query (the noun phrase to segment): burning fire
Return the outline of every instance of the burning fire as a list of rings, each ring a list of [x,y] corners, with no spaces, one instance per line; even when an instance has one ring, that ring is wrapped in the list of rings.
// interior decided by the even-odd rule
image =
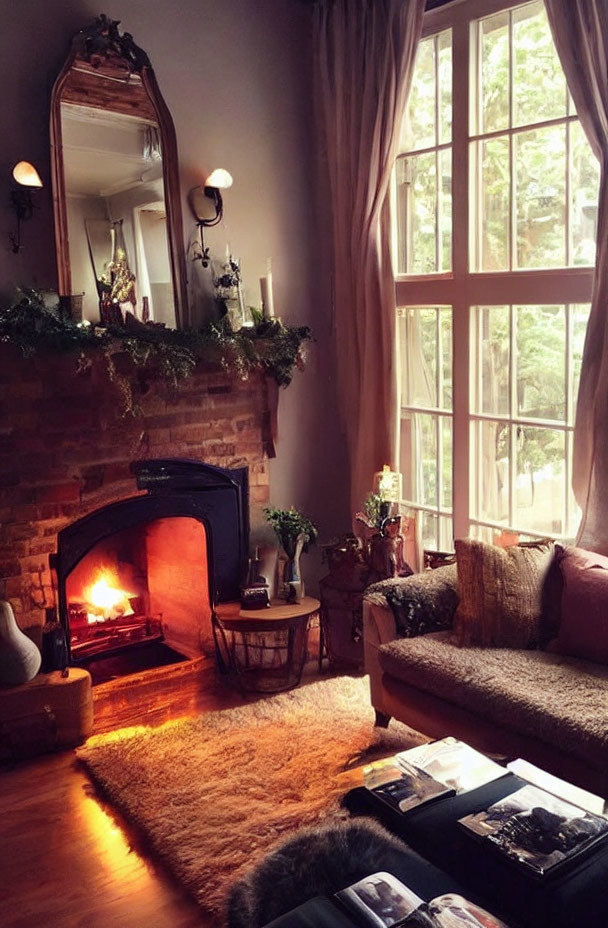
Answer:
[[[119,579],[115,572],[110,569],[104,569],[99,572],[94,583],[84,591],[84,597],[86,604],[94,608],[87,612],[87,620],[91,624],[134,614],[130,599],[134,595],[118,587]]]

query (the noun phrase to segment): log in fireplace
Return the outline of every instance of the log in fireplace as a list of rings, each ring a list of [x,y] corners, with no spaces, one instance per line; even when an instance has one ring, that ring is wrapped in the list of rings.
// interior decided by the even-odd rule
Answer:
[[[186,657],[193,658],[213,650],[211,611],[215,604],[238,599],[247,562],[249,529],[248,468],[225,470],[199,461],[175,459],[133,461],[130,468],[141,494],[109,504],[70,524],[58,533],[57,552],[49,558],[56,576],[59,614],[69,643],[72,664],[83,664],[162,641]]]

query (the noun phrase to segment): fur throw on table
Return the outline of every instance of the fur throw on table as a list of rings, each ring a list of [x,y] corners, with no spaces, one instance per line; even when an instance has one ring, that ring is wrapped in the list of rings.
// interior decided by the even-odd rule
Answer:
[[[372,819],[361,818],[353,821],[303,828],[293,836],[277,844],[265,859],[233,886],[228,898],[227,928],[260,928],[311,898],[320,895],[330,895],[377,871],[395,871],[402,860],[405,845]]]

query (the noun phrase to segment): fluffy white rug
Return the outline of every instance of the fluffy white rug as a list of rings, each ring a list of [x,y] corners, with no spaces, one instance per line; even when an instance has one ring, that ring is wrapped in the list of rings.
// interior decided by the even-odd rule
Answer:
[[[227,885],[247,867],[262,857],[277,839],[301,826],[346,816],[339,801],[351,785],[343,771],[376,755],[387,754],[421,742],[421,736],[405,726],[393,723],[387,731],[374,729],[367,678],[339,677],[314,683],[234,709],[217,711],[154,729],[98,737],[77,752],[105,797],[114,803],[209,915],[222,912]]]

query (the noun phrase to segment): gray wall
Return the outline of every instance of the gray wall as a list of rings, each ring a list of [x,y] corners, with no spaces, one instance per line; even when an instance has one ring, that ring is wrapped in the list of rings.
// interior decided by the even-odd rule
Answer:
[[[106,8],[150,55],[161,90],[176,123],[184,217],[184,248],[190,242],[194,227],[186,202],[187,191],[216,166],[226,167],[234,177],[234,186],[225,193],[225,221],[206,235],[212,250],[223,256],[227,242],[242,264],[246,302],[259,306],[259,280],[271,258],[276,312],[287,322],[312,326],[317,341],[310,347],[306,373],[296,373],[292,387],[280,393],[278,457],[271,466],[273,504],[299,506],[320,524],[322,541],[349,528],[348,483],[343,442],[336,411],[334,359],[326,219],[318,205],[310,62],[310,8],[296,0],[182,0],[171,4],[147,0],[122,0],[115,8]],[[12,165],[21,158],[36,163],[45,185],[35,219],[23,227],[24,249],[18,256],[0,247],[0,292],[5,295],[17,284],[53,287],[56,281],[49,161],[48,106],[52,84],[66,56],[71,36],[101,10],[93,0],[63,0],[52,4],[41,0],[3,0],[0,44],[3,78],[3,143],[0,153],[0,182],[7,202]],[[187,260],[191,287],[200,289],[200,267]],[[310,579],[321,570],[317,554],[305,556]],[[11,213],[5,210],[5,232],[11,228]]]

